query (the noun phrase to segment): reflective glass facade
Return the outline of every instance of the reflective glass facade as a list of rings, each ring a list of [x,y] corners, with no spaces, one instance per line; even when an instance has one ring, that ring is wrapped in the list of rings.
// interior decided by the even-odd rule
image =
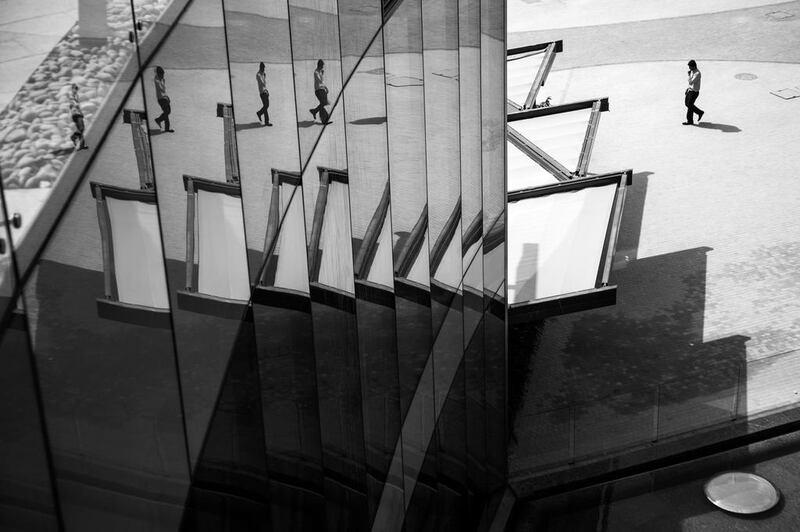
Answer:
[[[485,530],[490,526],[506,480],[504,221],[504,4],[477,0],[409,0],[171,1],[80,0],[77,26],[0,117],[24,133],[4,136],[2,275],[0,528],[11,530]],[[26,115],[30,97],[39,116]],[[70,139],[54,131],[70,127]]]

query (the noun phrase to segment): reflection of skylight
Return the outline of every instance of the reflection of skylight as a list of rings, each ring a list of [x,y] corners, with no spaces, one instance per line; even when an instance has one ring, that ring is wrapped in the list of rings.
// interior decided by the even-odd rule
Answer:
[[[508,295],[510,304],[536,300],[595,288],[601,263],[605,240],[618,186],[614,183],[606,185],[530,198],[509,203],[508,210]]]
[[[245,251],[243,218],[240,198],[221,193],[197,190],[198,241],[198,292],[230,299],[247,300],[250,292],[249,277]]]
[[[367,278],[368,281],[386,286],[392,289],[394,278],[392,263],[392,246],[391,223],[391,217],[388,212],[383,222],[379,236],[377,241],[375,255],[371,263]]]
[[[157,308],[169,308],[169,303],[156,205],[152,203],[120,200],[108,196],[105,200],[107,205],[113,246],[114,270],[119,302]]]
[[[507,142],[507,170],[508,174],[507,187],[508,191],[519,190],[557,183],[559,182],[555,177],[529,156],[511,143]]]
[[[512,126],[522,135],[555,159],[571,172],[575,172],[578,168],[579,161],[583,146],[592,109],[589,107],[565,112],[555,113],[524,120],[514,121]]]
[[[349,293],[354,293],[354,278],[350,237],[350,210],[348,192],[348,185],[332,180],[329,186],[327,202],[323,220],[319,246],[321,250],[318,279],[319,283],[345,291]]]
[[[511,56],[507,62],[507,98],[520,106],[524,104],[528,96],[532,84],[545,56],[545,50],[537,50],[537,51],[520,54],[515,56]]]
[[[293,193],[297,187],[283,184],[280,188],[280,209],[284,213],[278,235],[278,242],[274,251],[278,255],[274,284],[277,287],[290,289],[305,293],[309,292],[305,242],[305,222],[303,216],[301,193]]]

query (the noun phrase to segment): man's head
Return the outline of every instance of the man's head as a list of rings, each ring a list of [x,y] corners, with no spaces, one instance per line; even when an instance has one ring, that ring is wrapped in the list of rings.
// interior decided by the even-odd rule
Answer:
[[[259,72],[264,72],[265,70],[265,64],[264,62],[260,62],[259,65]]]
[[[321,59],[319,59],[317,63],[317,70],[321,70],[324,69],[324,61]]]
[[[695,61],[696,60],[691,60],[688,62],[688,66],[690,70],[697,70],[697,65]]]
[[[73,93],[77,93],[79,90],[79,88],[77,84],[72,84],[71,87],[71,89]]]
[[[165,73],[164,69],[160,66],[157,66],[155,70],[156,72],[156,76],[159,78],[163,78]]]

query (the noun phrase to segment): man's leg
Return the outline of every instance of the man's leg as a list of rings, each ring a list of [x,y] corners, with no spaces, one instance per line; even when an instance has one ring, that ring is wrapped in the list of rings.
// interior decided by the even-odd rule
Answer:
[[[268,93],[264,92],[265,93],[261,93],[262,105],[263,103],[262,110],[262,115],[264,116],[264,120],[265,124],[269,124],[270,122],[268,111],[269,103],[269,97]]]
[[[686,112],[686,120],[685,124],[693,124],[694,119],[693,117],[694,101],[697,97],[697,93],[693,91],[687,91],[685,98]]]
[[[699,92],[694,92],[695,95],[692,101],[692,109],[694,113],[698,115],[698,121],[701,119],[704,113],[700,108],[696,106],[695,102],[699,96]]]
[[[171,112],[171,106],[169,100],[162,100],[160,103],[162,108],[163,114],[162,114],[164,126],[164,131],[171,131],[169,115]]]

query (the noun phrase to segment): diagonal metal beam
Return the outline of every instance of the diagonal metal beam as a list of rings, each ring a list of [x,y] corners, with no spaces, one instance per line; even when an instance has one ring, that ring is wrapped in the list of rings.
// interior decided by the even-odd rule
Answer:
[[[585,176],[588,170],[588,166],[597,132],[599,124],[601,109],[601,103],[599,100],[594,102],[588,123],[576,171],[576,176],[581,177]]]
[[[536,76],[525,101],[523,108],[527,109],[534,107],[537,94],[541,86],[543,86],[552,67],[555,57],[555,43],[549,43],[545,51],[545,56],[537,72]]]
[[[560,181],[566,181],[572,179],[572,172],[565,167],[551,156],[509,125],[507,128],[507,137],[510,142],[557,179]]]

